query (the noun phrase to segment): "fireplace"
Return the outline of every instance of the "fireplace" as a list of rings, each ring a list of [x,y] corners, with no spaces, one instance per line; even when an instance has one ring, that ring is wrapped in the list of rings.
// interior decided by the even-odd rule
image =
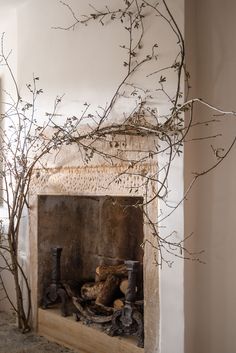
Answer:
[[[110,351],[117,353],[123,352],[136,353],[140,352],[153,353],[158,349],[159,305],[158,268],[154,265],[156,253],[154,248],[150,245],[153,241],[152,232],[139,206],[147,192],[145,188],[139,187],[142,182],[142,174],[147,172],[154,173],[156,166],[152,160],[151,162],[133,168],[136,176],[128,176],[122,173],[127,165],[111,166],[93,166],[89,167],[79,166],[48,168],[35,171],[30,192],[30,212],[29,237],[30,257],[29,272],[31,280],[33,313],[33,324],[39,334],[85,353],[91,353],[95,351],[103,353]],[[61,276],[63,280],[74,279],[80,281],[94,281],[95,271],[98,266],[122,264],[126,260],[135,260],[140,262],[139,281],[140,286],[139,294],[144,300],[144,322],[145,342],[144,349],[138,347],[136,338],[111,337],[93,327],[76,322],[72,316],[62,317],[59,308],[53,306],[46,310],[41,309],[41,301],[45,288],[51,280],[51,248],[56,246],[62,247],[61,262]],[[150,216],[154,221],[157,216],[157,205],[154,201],[148,210]],[[156,186],[153,182],[148,191],[150,198],[155,191]],[[118,172],[121,176],[119,183],[110,183]],[[144,243],[144,249],[139,246]]]

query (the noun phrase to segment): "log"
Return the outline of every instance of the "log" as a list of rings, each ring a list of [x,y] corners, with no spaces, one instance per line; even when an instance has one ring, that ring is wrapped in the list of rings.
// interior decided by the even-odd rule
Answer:
[[[90,300],[95,300],[100,293],[104,285],[104,282],[100,281],[100,282],[93,283],[95,282],[85,283],[81,288],[81,296],[83,299]]]
[[[113,305],[114,309],[119,310],[123,308],[124,306],[124,300],[120,299],[116,299],[113,303]]]
[[[120,280],[119,278],[115,276],[110,274],[107,278],[104,284],[104,285],[96,299],[96,301],[95,303],[99,305],[100,304],[107,306],[111,305],[113,302],[115,293],[119,287]]]
[[[126,294],[127,288],[128,290],[128,286],[129,284],[128,279],[123,279],[120,284],[120,291],[124,294]]]
[[[96,279],[100,281],[106,280],[106,278],[110,275],[115,275],[120,278],[127,277],[128,274],[127,269],[125,264],[121,264],[119,265],[106,265],[98,266],[96,269]]]

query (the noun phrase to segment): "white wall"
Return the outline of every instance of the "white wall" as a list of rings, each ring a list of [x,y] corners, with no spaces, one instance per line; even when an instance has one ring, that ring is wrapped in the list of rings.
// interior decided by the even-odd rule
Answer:
[[[16,29],[17,27],[16,23],[17,21],[16,14],[16,10],[13,8],[9,8],[4,6],[0,12],[0,36],[2,37],[3,33],[5,32],[3,44],[4,44],[5,52],[7,55],[12,49],[12,53],[9,58],[13,72],[16,74],[17,72],[16,68],[17,58],[16,52],[17,50],[17,33]],[[8,74],[4,68],[4,66],[0,65],[0,88],[9,92],[13,92],[14,88]],[[14,286],[11,280],[6,281],[6,286],[10,294],[14,299]],[[7,215],[6,210],[1,204],[0,209],[1,218],[6,224]],[[2,112],[4,108],[4,103],[6,95],[1,91],[0,98],[0,112]],[[10,306],[7,300],[0,300],[0,309],[4,308],[5,310],[9,310]],[[7,274],[4,273],[2,278],[6,278]]]
[[[235,333],[236,311],[236,285],[234,273],[236,266],[236,259],[235,255],[236,241],[235,233],[236,225],[235,209],[236,189],[235,183],[236,177],[235,155],[236,150],[235,146],[229,157],[215,170],[198,182],[185,205],[185,235],[190,234],[193,230],[194,234],[188,246],[197,250],[205,249],[204,259],[207,263],[203,265],[195,263],[186,262],[185,281],[185,316],[186,320],[185,353],[236,353],[236,337]],[[236,48],[235,37],[236,27],[235,23],[236,3],[232,0],[201,0],[197,1],[192,0],[188,2],[186,9],[186,29],[188,64],[193,74],[193,94],[206,99],[211,103],[228,110],[236,110],[235,93],[236,72],[235,68],[236,56]],[[200,170],[211,161],[210,155],[207,151],[207,143],[191,143],[186,151],[185,169],[186,175],[186,186],[190,178],[190,172]],[[231,119],[224,118],[223,122],[211,128],[203,128],[195,132],[195,138],[199,132],[205,134],[222,132],[223,136],[216,143],[213,139],[211,143],[216,147],[229,145],[236,133],[235,118]],[[205,110],[197,110],[198,118],[204,120],[210,116]]]
[[[165,255],[166,259],[174,263],[169,267],[165,263],[160,271],[161,303],[161,314],[160,353],[170,353],[174,352],[179,353],[184,352],[184,285],[184,259],[179,259],[173,255]],[[182,156],[175,160],[172,166],[168,186],[170,190],[168,201],[169,205],[176,206],[182,198],[183,194],[183,159]],[[170,238],[177,243],[183,239],[184,229],[183,225],[184,221],[183,207],[181,204],[170,217],[159,224],[165,228],[160,228],[160,236],[165,237],[175,231],[175,235]],[[169,214],[170,208],[165,206],[163,202],[159,202],[159,214]]]
[[[17,31],[18,35],[17,68],[18,81],[22,93],[25,93],[25,84],[30,82],[33,74],[40,77],[40,85],[44,90],[45,94],[40,98],[40,105],[37,109],[37,114],[40,119],[45,115],[43,113],[52,111],[54,98],[65,93],[60,113],[71,114],[79,114],[85,101],[91,104],[93,110],[99,105],[105,105],[111,96],[124,73],[123,60],[123,52],[118,46],[127,39],[125,31],[120,31],[120,26],[116,25],[112,29],[93,24],[87,27],[80,27],[71,32],[51,30],[51,26],[65,26],[71,22],[71,16],[57,0],[27,0],[17,11]],[[184,326],[183,303],[183,263],[176,261],[171,269],[164,267],[160,272],[161,310],[161,331],[155,333],[160,336],[160,353],[183,353],[183,334]],[[172,61],[176,48],[176,39],[166,25],[162,22],[155,27],[150,23],[146,36],[147,50],[156,39],[160,47],[160,54],[159,58],[161,67]],[[182,194],[182,160],[179,159],[172,175],[170,201],[175,203]],[[183,236],[183,211],[180,207],[178,214],[161,225],[166,227],[162,235],[173,230],[177,230],[177,240]],[[184,27],[184,0],[172,0],[168,2],[175,15],[180,27]],[[85,1],[72,0],[70,3],[76,11],[80,7],[80,14],[90,11]],[[113,118],[118,118],[127,103],[123,101],[121,105],[114,111]],[[165,101],[160,101],[158,107],[160,112],[166,112],[169,108]],[[175,89],[175,76],[169,76],[170,89]],[[160,204],[160,208],[163,212],[164,205]],[[27,245],[22,251],[27,253]],[[99,0],[99,7],[103,2]],[[138,79],[144,79],[142,75]]]
[[[17,19],[16,12],[15,8],[5,8],[5,7],[1,9],[0,16],[0,37],[4,37],[3,41],[4,51],[7,56],[12,50],[12,52],[9,57],[9,61],[11,65],[13,72],[17,75],[16,65],[17,67]],[[1,84],[3,89],[12,92],[13,88],[12,82],[9,78],[9,75],[5,69],[4,65],[0,65],[0,74]],[[2,98],[4,101],[4,94]]]

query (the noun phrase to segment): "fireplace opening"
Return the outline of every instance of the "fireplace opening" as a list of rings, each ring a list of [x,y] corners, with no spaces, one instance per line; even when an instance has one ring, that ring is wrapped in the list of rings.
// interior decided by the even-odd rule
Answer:
[[[143,241],[143,213],[141,207],[143,201],[142,197],[99,196],[38,195],[38,306],[50,309],[61,307],[63,315],[71,315],[84,324],[103,331],[112,335],[125,336],[134,335],[138,345],[143,348],[143,251],[141,245]],[[135,322],[129,328],[129,321],[134,317],[138,318]],[[59,288],[60,296],[55,294]],[[63,297],[67,302],[62,305]],[[63,296],[62,291],[65,291],[65,299]]]

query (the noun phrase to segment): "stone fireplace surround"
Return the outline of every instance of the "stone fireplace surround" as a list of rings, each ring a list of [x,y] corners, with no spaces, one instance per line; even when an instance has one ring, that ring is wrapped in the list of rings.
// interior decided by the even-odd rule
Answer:
[[[45,310],[40,309],[38,303],[39,288],[38,237],[39,230],[38,209],[39,195],[91,197],[105,196],[124,197],[153,197],[157,185],[151,183],[148,191],[143,185],[142,175],[156,172],[157,165],[155,160],[146,161],[142,165],[138,164],[134,166],[129,174],[123,172],[127,170],[127,166],[124,162],[110,166],[97,163],[87,166],[80,163],[76,165],[59,158],[58,164],[35,170],[33,178],[30,193],[29,242],[30,260],[28,268],[32,291],[32,318],[35,329],[38,333],[52,340],[76,349],[81,353],[94,353],[94,348],[97,352],[105,353],[109,351],[116,353],[131,353],[136,352],[155,353],[159,345],[159,282],[158,269],[154,263],[156,255],[155,250],[150,244],[154,242],[152,232],[145,219],[143,224],[144,244],[143,270],[144,286],[144,310],[145,344],[144,350],[139,348],[133,343],[126,339],[110,337],[103,333],[75,322],[70,318],[64,318],[57,315],[53,309]],[[151,202],[148,207],[148,213],[153,220],[157,220],[157,202]],[[112,182],[118,173],[121,175],[118,182]]]

